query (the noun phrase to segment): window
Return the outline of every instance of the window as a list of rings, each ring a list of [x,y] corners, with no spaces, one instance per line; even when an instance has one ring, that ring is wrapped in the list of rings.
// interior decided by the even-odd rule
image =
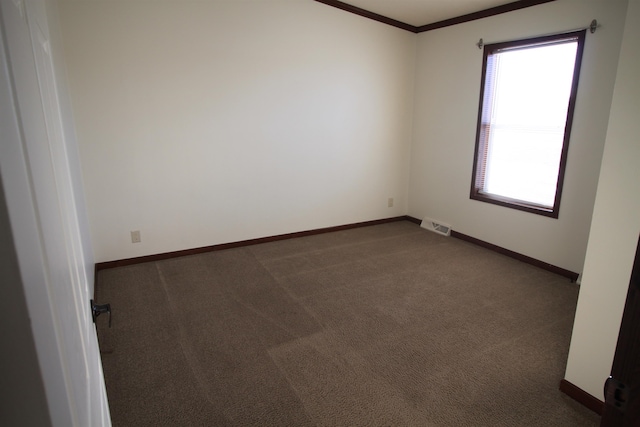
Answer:
[[[566,166],[568,146],[585,35],[585,31],[518,41],[486,45],[484,49],[483,70],[471,192],[471,199],[483,201],[552,217],[558,218],[564,171]]]

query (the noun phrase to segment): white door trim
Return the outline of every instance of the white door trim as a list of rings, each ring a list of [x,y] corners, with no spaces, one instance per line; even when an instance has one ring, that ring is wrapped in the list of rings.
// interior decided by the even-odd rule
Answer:
[[[53,111],[49,125],[61,126],[58,107],[60,107],[54,75],[56,69],[37,69],[34,46],[32,42],[34,21],[30,23],[31,35],[25,29],[29,19],[42,21],[38,29],[42,34],[41,46],[48,48],[49,38],[44,0],[37,0],[26,5],[20,0],[0,0],[0,15],[2,26],[0,33],[0,123],[2,130],[2,143],[0,147],[0,172],[18,264],[51,422],[55,426],[109,426],[110,421],[94,327],[90,322],[87,273],[82,256],[82,244],[79,237],[77,209],[71,188],[63,187],[71,185],[66,142],[58,140],[49,145],[53,158],[46,162],[46,155],[33,157],[31,150],[35,146],[46,147],[50,138],[65,138],[60,128],[50,128],[42,132],[45,113]],[[52,195],[42,183],[41,169],[35,166],[34,159],[49,168],[58,168],[54,179],[64,178],[65,183],[51,183]],[[51,240],[52,223],[66,229],[63,240],[58,237]],[[40,208],[59,197],[61,211]],[[20,70],[30,75],[28,79],[11,73],[17,64],[21,64]],[[49,94],[41,92],[43,76],[49,78]],[[80,292],[73,290],[74,298],[60,297],[71,293],[72,283],[80,283]],[[67,347],[70,342],[82,343],[83,354],[79,355],[75,345],[73,349]],[[70,357],[85,361],[84,366],[72,366]],[[52,212],[55,223],[42,221],[48,217],[47,212]],[[70,375],[70,370],[81,369],[80,374]],[[32,101],[39,96],[41,101],[39,106]],[[19,106],[24,99],[31,99],[30,103]],[[40,186],[36,185],[36,176],[40,176]],[[64,251],[69,258],[57,255]],[[77,319],[69,323],[74,312]],[[34,125],[40,132],[34,133]],[[67,244],[51,244],[64,241]],[[43,224],[48,224],[49,233]],[[25,123],[26,116],[32,117]]]

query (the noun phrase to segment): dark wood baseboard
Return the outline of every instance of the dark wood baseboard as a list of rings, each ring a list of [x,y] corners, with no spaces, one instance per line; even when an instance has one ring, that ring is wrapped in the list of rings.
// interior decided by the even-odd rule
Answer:
[[[451,232],[451,236],[487,248],[502,254],[532,265],[560,275],[569,278],[572,282],[576,282],[579,276],[579,274],[562,268],[536,259],[487,242],[452,230]]]
[[[420,225],[422,221],[422,220],[412,217],[407,215],[406,217],[405,215],[405,220],[406,220],[413,223]]]
[[[162,260],[179,257],[234,248],[295,238],[351,229],[407,220],[419,224],[420,220],[406,216],[394,217],[324,228],[285,234],[222,244],[170,252],[105,262],[96,263],[95,268],[95,272],[105,269],[131,265],[142,263]]]
[[[604,403],[595,397],[581,389],[565,379],[561,379],[559,386],[560,391],[561,391],[584,406],[593,411],[599,415],[602,415],[604,411]]]
[[[401,216],[317,229],[247,240],[163,253],[125,259],[96,263],[95,272],[105,269],[156,261],[179,257],[264,243],[332,232],[401,221],[408,221],[420,225],[422,220],[406,215]],[[452,230],[451,236],[492,250],[563,276],[569,278],[573,283],[578,279],[578,274],[527,256]]]

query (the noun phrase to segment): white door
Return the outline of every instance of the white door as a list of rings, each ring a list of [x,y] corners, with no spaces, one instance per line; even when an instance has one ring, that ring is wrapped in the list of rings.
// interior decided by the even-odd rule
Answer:
[[[13,104],[18,138],[5,142],[21,147],[3,147],[2,172],[3,180],[10,193],[22,182],[28,194],[14,192],[16,196],[7,195],[10,217],[30,316],[51,417],[54,425],[67,426],[109,426],[110,421],[98,346],[90,309],[89,271],[85,260],[69,159],[68,129],[64,129],[47,17],[52,16],[44,0],[0,0],[6,50],[2,63],[8,63],[7,82],[12,86]],[[32,234],[20,231],[32,217]],[[15,212],[19,202],[23,211]]]

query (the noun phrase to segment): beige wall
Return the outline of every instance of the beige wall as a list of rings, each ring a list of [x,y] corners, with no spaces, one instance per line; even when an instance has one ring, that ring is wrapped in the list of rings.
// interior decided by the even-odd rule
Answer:
[[[69,79],[78,135],[95,258],[99,262],[402,215],[407,211],[408,161],[412,117],[415,35],[312,1],[63,1],[60,11]],[[141,230],[143,243],[131,244],[129,231]],[[394,198],[394,208],[386,207],[389,197]]]
[[[416,93],[409,193],[409,214],[420,218],[428,216],[451,224],[454,230],[578,273],[582,272],[615,75],[627,0],[559,0],[554,2],[420,34],[418,38]],[[524,38],[570,30],[588,25],[595,17],[602,25],[595,34],[587,35],[559,218],[553,219],[469,199],[472,171],[482,64],[482,51],[475,45],[481,37],[488,43]]]
[[[630,0],[611,110],[586,257],[584,273],[579,299],[565,378],[582,389],[603,400],[603,384],[610,373],[624,305],[640,230],[640,86],[637,81],[640,74],[640,56],[637,51],[640,38],[640,0]]]

